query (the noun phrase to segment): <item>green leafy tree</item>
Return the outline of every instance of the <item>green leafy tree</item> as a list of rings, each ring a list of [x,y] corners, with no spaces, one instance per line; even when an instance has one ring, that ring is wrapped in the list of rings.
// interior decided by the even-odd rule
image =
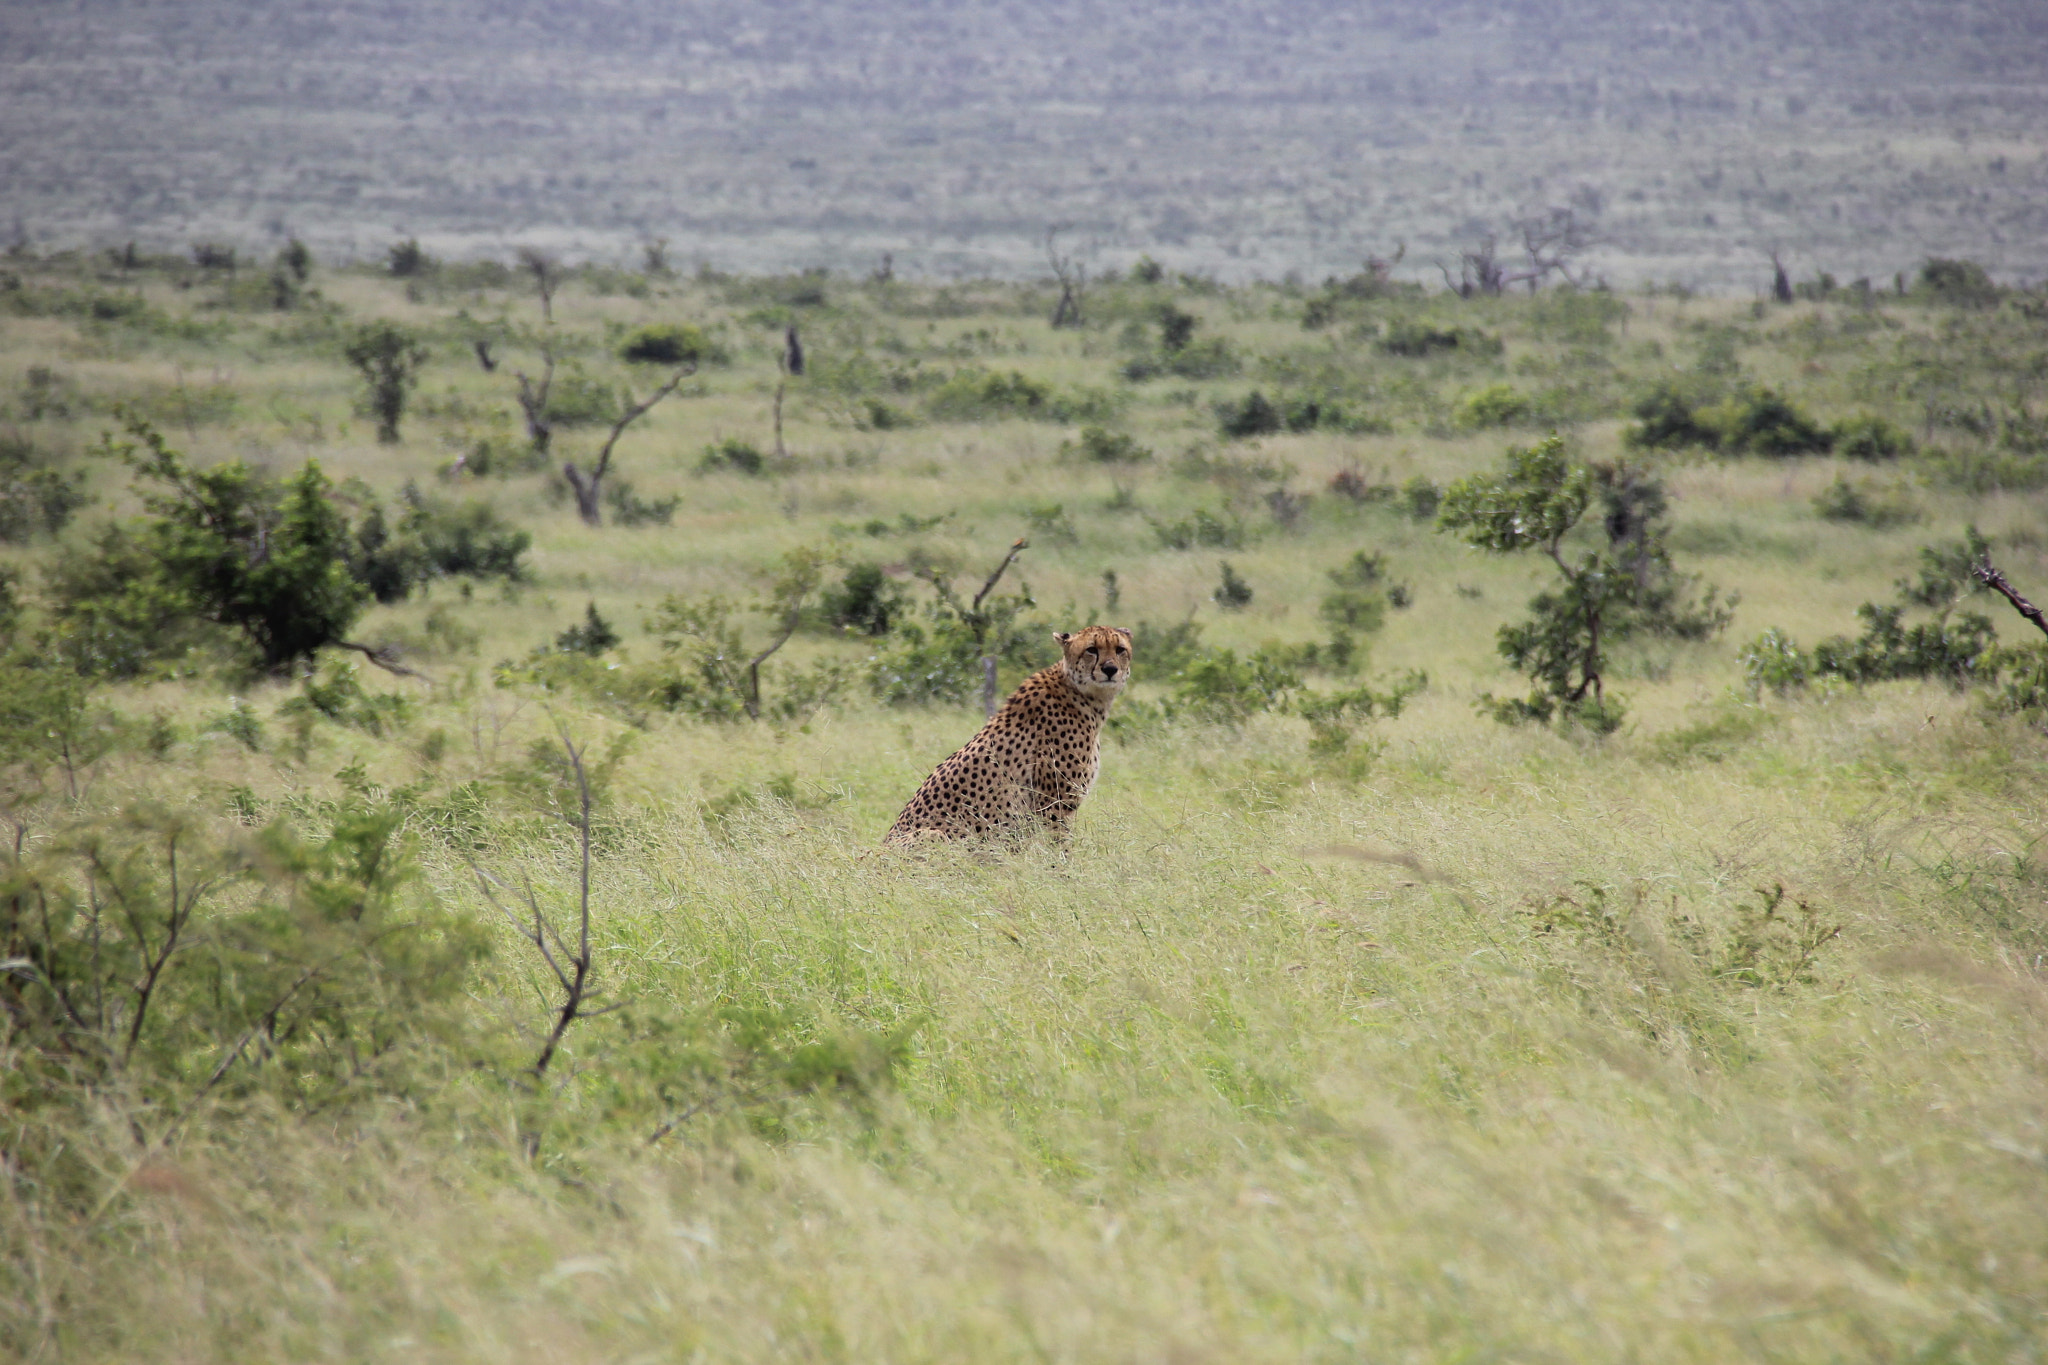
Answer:
[[[1446,491],[1438,518],[1439,529],[1457,533],[1470,545],[1496,555],[1537,551],[1553,561],[1561,586],[1533,597],[1529,619],[1500,627],[1499,653],[1536,684],[1528,700],[1482,698],[1482,705],[1501,721],[1548,721],[1561,713],[1603,734],[1619,726],[1622,707],[1603,690],[1606,654],[1616,620],[1630,609],[1635,581],[1609,548],[1569,552],[1564,543],[1592,505],[1598,490],[1594,470],[1569,462],[1562,438],[1554,433],[1531,448],[1510,447],[1501,473],[1475,475],[1456,482]]]
[[[387,320],[364,324],[355,331],[344,352],[349,363],[358,370],[368,388],[367,403],[378,423],[377,440],[390,445],[400,440],[400,423],[408,396],[429,354],[424,344],[409,330]]]
[[[286,483],[276,483],[237,460],[196,471],[147,423],[131,418],[126,441],[109,436],[101,449],[134,470],[146,516],[108,534],[106,548],[127,570],[120,582],[88,581],[84,586],[101,590],[86,601],[58,602],[59,619],[73,619],[89,631],[106,623],[146,623],[156,635],[164,622],[181,617],[212,623],[242,638],[262,668],[278,672],[331,644],[373,652],[344,638],[371,596],[371,588],[353,575],[348,558],[355,547],[347,519],[331,496],[331,484],[314,460]]]

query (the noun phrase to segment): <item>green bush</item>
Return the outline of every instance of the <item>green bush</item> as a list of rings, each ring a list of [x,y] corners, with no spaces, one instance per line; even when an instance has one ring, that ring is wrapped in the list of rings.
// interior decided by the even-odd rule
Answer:
[[[127,442],[109,436],[102,449],[136,471],[146,516],[111,534],[116,557],[137,572],[122,584],[86,581],[117,600],[59,600],[56,615],[85,626],[96,620],[188,617],[223,627],[242,639],[261,668],[278,671],[344,638],[372,594],[350,570],[351,528],[331,497],[331,486],[316,461],[308,461],[295,477],[281,485],[236,460],[195,471],[147,423],[130,422]]]
[[[400,438],[400,423],[408,395],[418,382],[419,373],[429,356],[426,346],[413,332],[395,323],[384,321],[363,324],[355,329],[343,351],[347,360],[361,375],[367,388],[366,405],[377,421],[377,439],[383,443],[396,443]]]
[[[1153,452],[1126,433],[1114,433],[1103,427],[1093,425],[1082,428],[1077,440],[1063,441],[1058,449],[1062,458],[1078,458],[1100,464],[1134,464],[1152,460]]]
[[[1836,424],[1832,432],[1832,448],[1837,455],[1868,462],[1880,462],[1911,456],[1915,451],[1915,444],[1909,435],[1881,417],[1866,415],[1847,419]]]
[[[1815,512],[1820,519],[1883,528],[1920,520],[1920,511],[1910,500],[1897,494],[1874,490],[1867,485],[1839,477],[1812,500]]]
[[[1938,303],[1967,308],[1989,307],[1998,301],[2003,292],[1990,278],[1987,271],[1975,262],[1961,259],[1929,258],[1920,268],[1915,292]]]
[[[0,542],[19,544],[40,532],[54,536],[66,526],[74,514],[93,500],[85,491],[85,472],[59,470],[24,433],[0,430]]]
[[[1720,402],[1704,402],[1696,386],[1664,382],[1652,390],[1635,404],[1636,425],[1624,430],[1624,444],[1636,449],[1676,449],[1699,447],[1730,454],[1753,454],[1778,457],[1825,453],[1833,446],[1834,433],[1818,425],[1787,397],[1767,387],[1745,385]]]
[[[577,366],[571,365],[556,374],[548,390],[544,419],[552,427],[607,426],[616,421],[623,410],[619,395],[610,385],[589,375]]]
[[[1219,585],[1212,594],[1212,600],[1221,608],[1227,611],[1241,610],[1249,605],[1254,597],[1254,590],[1235,570],[1228,560],[1220,561],[1220,576]]]
[[[567,628],[556,637],[555,647],[558,651],[594,657],[603,654],[621,644],[621,637],[590,601],[587,605],[585,621]]]
[[[1215,515],[1204,509],[1197,509],[1190,517],[1174,523],[1150,522],[1164,548],[1179,550],[1203,548],[1240,549],[1246,541],[1245,527],[1240,519]]]
[[[1639,449],[1717,448],[1721,439],[1719,430],[1701,419],[1699,414],[1703,404],[1692,386],[1669,382],[1657,384],[1632,407],[1637,424],[1624,430],[1623,438],[1626,445]]]
[[[757,447],[740,438],[732,437],[706,447],[698,465],[699,472],[734,472],[756,478],[765,472],[766,457]]]
[[[1418,320],[1398,319],[1387,324],[1378,342],[1378,348],[1386,354],[1407,357],[1423,357],[1442,352],[1452,352],[1483,357],[1500,355],[1504,348],[1501,340],[1477,329],[1460,326],[1442,326]]]
[[[1220,403],[1216,410],[1220,430],[1225,437],[1240,439],[1276,433],[1282,430],[1285,424],[1282,412],[1260,390],[1253,390],[1240,401]]]
[[[1522,393],[1509,384],[1498,383],[1472,393],[1460,400],[1455,411],[1455,419],[1459,425],[1469,428],[1509,427],[1530,422],[1536,415],[1535,405],[1528,395]]]
[[[860,562],[849,566],[840,583],[825,590],[820,599],[819,614],[826,625],[835,630],[872,637],[886,636],[908,607],[910,598],[902,586],[891,580],[878,563]]]
[[[350,802],[332,814],[323,833],[307,839],[281,824],[240,840],[214,838],[185,811],[143,804],[28,850],[0,847],[0,1011],[9,1021],[11,1064],[0,1079],[0,1141],[19,1156],[24,1121],[34,1110],[117,1089],[167,1111],[184,1110],[205,1095],[268,1095],[289,1109],[331,1112],[341,1101],[410,1090],[416,1059],[465,1028],[468,991],[489,940],[470,919],[442,907],[426,894],[401,833],[405,813],[393,806]]]
[[[618,348],[619,357],[626,362],[675,366],[700,364],[710,359],[713,347],[706,335],[697,327],[684,324],[649,324],[630,333]]]
[[[1826,453],[1832,447],[1833,435],[1813,421],[1785,396],[1766,387],[1747,387],[1729,402],[1718,406],[1712,419],[1720,434],[1720,448],[1733,453],[1782,457]]]

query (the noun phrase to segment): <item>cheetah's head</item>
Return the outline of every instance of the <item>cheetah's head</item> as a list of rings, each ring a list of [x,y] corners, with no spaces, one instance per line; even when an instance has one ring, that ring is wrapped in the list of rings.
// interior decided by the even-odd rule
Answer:
[[[1123,689],[1130,677],[1132,635],[1128,629],[1099,626],[1088,627],[1077,633],[1054,632],[1062,647],[1066,674],[1072,685],[1084,694],[1106,705]]]

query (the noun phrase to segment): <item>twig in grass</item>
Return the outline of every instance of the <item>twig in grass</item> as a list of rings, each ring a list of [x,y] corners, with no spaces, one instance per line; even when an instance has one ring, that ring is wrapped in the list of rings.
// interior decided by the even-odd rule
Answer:
[[[579,804],[573,821],[579,837],[578,911],[573,944],[542,910],[529,882],[522,882],[518,898],[524,903],[524,913],[514,913],[498,893],[512,894],[506,884],[471,864],[484,896],[538,952],[562,991],[561,1003],[554,1010],[552,1026],[534,1062],[527,1069],[536,1086],[543,1082],[571,1026],[581,1019],[608,1013],[618,1005],[593,1010],[590,888],[592,801],[583,753],[560,727],[557,732],[578,787]],[[538,1154],[539,1131],[529,1128],[522,1136],[529,1159]]]

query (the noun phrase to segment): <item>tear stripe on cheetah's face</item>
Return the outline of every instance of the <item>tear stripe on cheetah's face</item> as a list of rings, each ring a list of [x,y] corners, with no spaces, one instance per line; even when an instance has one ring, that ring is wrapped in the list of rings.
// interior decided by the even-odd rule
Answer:
[[[1077,633],[1053,632],[1063,650],[1063,664],[1069,684],[1104,712],[1129,681],[1132,637],[1128,629],[1102,626],[1090,626]]]

